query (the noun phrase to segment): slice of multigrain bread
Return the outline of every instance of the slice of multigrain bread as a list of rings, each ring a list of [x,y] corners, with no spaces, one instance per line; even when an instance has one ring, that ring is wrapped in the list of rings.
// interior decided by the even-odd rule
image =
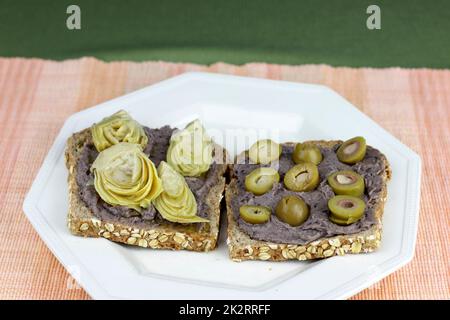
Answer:
[[[114,221],[102,221],[93,214],[80,197],[78,184],[76,179],[77,173],[77,163],[83,149],[88,144],[93,142],[90,128],[74,134],[68,139],[65,154],[65,162],[69,172],[68,178],[69,194],[68,227],[72,234],[87,237],[102,237],[112,241],[146,248],[201,251],[209,251],[216,247],[219,232],[220,204],[225,187],[225,180],[224,175],[227,168],[225,164],[226,151],[221,147],[215,144],[215,160],[220,164],[217,173],[217,183],[209,189],[205,202],[208,208],[207,217],[211,223],[203,223],[200,228],[194,228],[191,223],[186,225],[162,221],[157,224],[138,228],[132,225],[128,225]]]
[[[234,196],[240,192],[237,186],[237,180],[231,169],[231,180],[226,189],[226,197],[228,224],[228,236],[227,241],[230,258],[235,261],[254,260],[285,261],[283,260],[306,260],[326,258],[336,255],[352,254],[372,252],[379,247],[381,241],[382,221],[382,217],[387,194],[387,182],[391,176],[391,170],[388,161],[383,154],[382,159],[385,166],[385,170],[382,174],[383,185],[375,207],[375,215],[377,223],[369,229],[365,231],[348,235],[340,235],[319,239],[304,245],[276,243],[256,240],[252,239],[240,229],[233,213],[231,206],[231,202]],[[332,147],[343,142],[341,141],[308,141],[311,143],[324,147]],[[245,151],[237,157],[237,163],[245,157]],[[294,143],[289,142],[282,144],[288,146],[294,146]]]

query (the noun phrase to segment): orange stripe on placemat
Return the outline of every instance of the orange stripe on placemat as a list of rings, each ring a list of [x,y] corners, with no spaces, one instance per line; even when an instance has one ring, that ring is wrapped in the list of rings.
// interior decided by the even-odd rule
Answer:
[[[75,285],[66,272],[49,251],[24,217],[21,208],[24,197],[55,137],[66,118],[74,112],[187,71],[200,71],[215,72],[328,85],[345,97],[399,139],[421,155],[423,163],[421,214],[415,258],[410,264],[357,295],[351,299],[396,299],[429,298],[450,299],[450,256],[448,244],[450,240],[450,205],[446,195],[450,193],[449,167],[448,161],[450,146],[450,71],[421,69],[411,70],[403,69],[335,68],[323,65],[285,66],[255,63],[239,66],[217,63],[209,67],[197,65],[160,62],[121,62],[105,63],[92,58],[59,62],[30,59],[0,59],[0,109],[2,169],[0,173],[0,239],[0,250],[2,258],[0,262],[0,298],[88,299],[86,293]]]

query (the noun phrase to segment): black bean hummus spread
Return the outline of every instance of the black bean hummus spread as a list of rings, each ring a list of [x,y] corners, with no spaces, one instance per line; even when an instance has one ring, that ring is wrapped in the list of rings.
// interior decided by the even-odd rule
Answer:
[[[286,172],[295,165],[291,158],[294,146],[283,146],[282,153],[278,162],[274,162],[270,165],[276,169],[279,164],[280,182],[274,185],[272,190],[260,196],[256,196],[245,190],[245,176],[261,165],[248,164],[248,160],[243,164],[235,164],[234,173],[238,179],[237,184],[240,193],[234,197],[231,204],[234,216],[240,228],[253,239],[278,243],[305,244],[324,237],[357,233],[368,229],[377,223],[375,216],[375,206],[382,190],[383,183],[382,176],[385,169],[384,156],[377,150],[368,146],[365,157],[362,161],[350,166],[340,162],[335,154],[340,145],[336,145],[332,148],[325,148],[319,147],[323,155],[323,160],[318,166],[321,181],[316,189],[310,192],[295,192],[287,190],[283,184],[283,179]],[[329,220],[328,200],[335,195],[326,180],[329,175],[339,170],[353,170],[363,176],[366,188],[364,196],[366,207],[363,217],[359,221],[347,226],[342,226],[335,224]],[[281,221],[273,214],[268,222],[261,224],[250,224],[240,218],[239,209],[242,205],[255,205],[275,208],[279,200],[288,195],[299,195],[310,208],[310,214],[308,218],[302,225],[295,227]]]
[[[82,200],[98,219],[105,221],[118,222],[139,227],[151,224],[154,225],[161,222],[162,218],[153,206],[151,206],[140,213],[133,209],[123,206],[112,206],[102,200],[94,188],[94,176],[90,169],[92,164],[99,153],[92,142],[84,146],[77,164],[77,172],[76,179],[79,189],[79,193]],[[210,188],[217,183],[218,173],[217,175],[218,166],[214,161],[205,176],[199,178],[185,177],[187,182],[196,199],[198,207],[198,216],[207,218],[208,206],[205,201],[207,195]],[[144,151],[154,163],[157,167],[162,160],[166,160],[166,155],[171,135],[175,129],[167,126],[157,129],[152,129],[144,127],[145,132],[148,138],[148,143]]]

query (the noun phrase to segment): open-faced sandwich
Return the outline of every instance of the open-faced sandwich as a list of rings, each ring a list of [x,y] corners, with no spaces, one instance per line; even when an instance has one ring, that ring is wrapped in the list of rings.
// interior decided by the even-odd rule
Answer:
[[[156,129],[144,127],[124,111],[120,111],[88,128],[71,136],[68,141],[65,155],[66,165],[69,171],[69,201],[68,226],[71,232],[76,235],[107,238],[112,241],[149,248],[182,249],[198,251],[208,251],[215,248],[219,230],[220,204],[225,186],[226,154],[224,149],[212,141],[198,120],[192,122],[183,129],[179,130],[166,126]]]
[[[69,176],[69,202],[68,225],[71,232],[76,235],[105,238],[117,242],[149,248],[182,249],[197,251],[208,251],[214,249],[218,239],[221,201],[225,188],[225,176],[228,164],[226,151],[212,140],[197,119],[181,130],[166,126],[155,129],[144,127],[124,111],[120,111],[69,138],[65,155]],[[391,172],[386,158],[380,151],[367,145],[364,138],[356,137],[346,141],[314,141],[279,144],[271,140],[260,140],[238,156],[234,164],[229,166],[230,183],[226,187],[226,204],[228,220],[228,244],[230,256],[234,261],[251,260],[308,260],[352,253],[371,252],[380,246],[382,225],[381,220]]]
[[[260,140],[240,155],[231,170],[231,181],[226,190],[226,195],[228,222],[228,245],[231,258],[236,261],[253,259],[278,261],[291,259],[304,260],[323,258],[350,253],[371,252],[380,245],[382,224],[381,220],[387,192],[386,185],[391,173],[386,157],[378,150],[366,145],[366,140],[360,136],[346,141],[311,141],[296,144],[292,143],[277,144],[271,140]]]

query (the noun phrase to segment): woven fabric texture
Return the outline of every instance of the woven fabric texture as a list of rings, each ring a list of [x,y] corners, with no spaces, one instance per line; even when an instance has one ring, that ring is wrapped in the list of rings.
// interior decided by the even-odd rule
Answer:
[[[450,191],[449,164],[450,148],[450,70],[408,69],[335,68],[324,65],[310,65],[296,66],[261,64],[249,64],[238,66],[219,63],[209,66],[160,62],[119,62],[107,63],[91,58],[84,58],[59,62],[34,59],[0,58],[0,153],[2,157],[0,182],[0,299],[90,299],[84,291],[71,283],[69,275],[43,243],[22,212],[24,197],[65,119],[72,114],[83,109],[187,71],[205,71],[327,85],[338,92],[422,157],[422,191],[418,237],[415,258],[408,265],[352,298],[357,299],[450,299],[450,203],[447,198]]]

